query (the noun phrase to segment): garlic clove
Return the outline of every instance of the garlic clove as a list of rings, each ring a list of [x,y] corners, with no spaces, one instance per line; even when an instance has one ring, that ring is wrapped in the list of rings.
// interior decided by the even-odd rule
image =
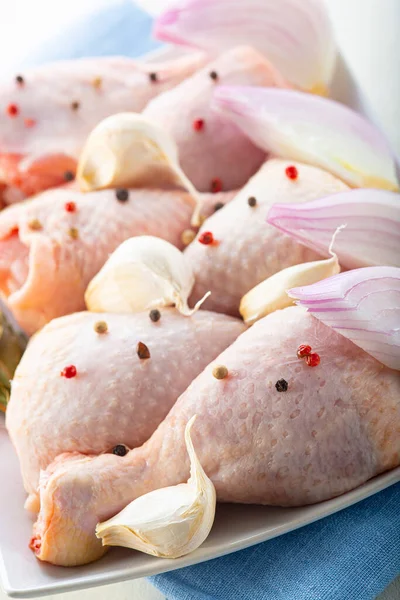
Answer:
[[[139,236],[125,240],[111,255],[105,264],[89,284],[85,294],[85,299],[88,310],[94,312],[133,313],[158,307],[175,305],[179,312],[185,315],[190,315],[198,309],[210,293],[197,303],[193,309],[188,308],[187,301],[194,284],[194,276],[192,270],[183,253],[167,241],[151,236]]]
[[[128,547],[155,556],[167,558],[177,558],[187,554],[198,548],[208,536],[214,521],[216,504],[216,492],[213,484],[204,471],[195,453],[190,433],[196,416],[192,416],[185,429],[185,441],[190,460],[190,477],[187,483],[155,490],[136,499],[115,516],[107,521],[96,525],[96,536],[102,540],[103,545]]]
[[[333,246],[337,236],[347,225],[340,225],[335,231],[332,237],[328,250],[331,257],[327,259],[294,265],[278,272],[256,286],[251,290],[242,298],[239,309],[240,313],[246,324],[250,325],[265,316],[273,312],[290,306],[296,303],[290,298],[287,292],[293,287],[309,285],[337,274],[340,272],[340,266],[337,255],[333,250]]]
[[[292,288],[312,284],[336,274],[340,273],[340,268],[337,256],[334,253],[331,258],[327,259],[294,265],[278,272],[256,286],[245,295],[241,301],[239,310],[246,324],[250,325],[261,318],[277,310],[285,308],[294,304],[294,300],[288,296],[287,291]]]
[[[108,188],[123,187],[143,187],[167,182],[182,186],[188,190],[196,202],[196,206],[192,221],[193,225],[198,226],[201,207],[201,196],[179,166],[178,150],[173,138],[160,126],[140,114],[132,113],[118,113],[103,120],[94,128],[87,139],[78,164],[77,179],[81,190],[86,192]]]

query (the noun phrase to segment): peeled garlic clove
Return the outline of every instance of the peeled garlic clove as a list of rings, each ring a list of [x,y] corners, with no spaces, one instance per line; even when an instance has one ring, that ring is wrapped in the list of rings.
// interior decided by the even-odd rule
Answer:
[[[198,548],[208,536],[214,521],[216,502],[216,492],[213,484],[204,471],[195,453],[190,434],[196,416],[192,416],[185,429],[185,441],[190,460],[190,477],[187,483],[155,490],[136,499],[114,517],[97,525],[96,534],[102,541],[103,545],[125,546],[155,556],[167,558],[177,558],[187,554]]]
[[[118,187],[141,187],[167,181],[183,186],[190,192],[196,202],[196,206],[193,224],[197,226],[201,207],[200,195],[186,176],[179,165],[178,150],[174,141],[165,130],[140,114],[132,113],[118,113],[103,120],[95,127],[88,137],[80,158],[77,171],[77,179],[82,191],[90,191]]]
[[[88,310],[94,312],[133,313],[157,307],[175,305],[182,314],[189,315],[198,309],[209,293],[190,310],[186,303],[194,284],[194,278],[191,268],[182,252],[168,242],[159,238],[151,236],[140,236],[126,240],[117,248],[99,272],[89,284],[85,294],[85,299]]]
[[[242,298],[239,310],[246,324],[251,324],[263,317],[277,310],[285,308],[294,304],[294,300],[288,296],[287,291],[292,288],[311,284],[336,274],[340,273],[340,268],[336,254],[333,254],[331,258],[323,260],[310,262],[291,266],[275,274],[259,284],[251,290]]]

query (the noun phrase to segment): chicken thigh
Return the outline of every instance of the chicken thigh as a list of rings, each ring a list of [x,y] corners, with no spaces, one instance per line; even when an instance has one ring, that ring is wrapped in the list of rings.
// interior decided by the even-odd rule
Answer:
[[[241,297],[260,282],[282,269],[292,265],[318,259],[318,254],[295,241],[266,222],[269,207],[275,202],[284,203],[305,202],[348,189],[344,183],[330,174],[317,168],[302,164],[275,159],[271,159],[265,163],[259,171],[227,206],[208,219],[203,225],[196,240],[188,247],[185,253],[194,270],[196,281],[192,296],[193,301],[203,296],[206,291],[211,290],[212,294],[203,306],[209,309],[237,316]],[[206,244],[199,242],[201,234],[207,231],[211,232],[214,239],[214,243]],[[286,175],[287,166],[294,166],[297,170],[297,177],[293,180]]]
[[[178,247],[182,247],[181,234],[189,225],[194,205],[193,199],[186,193],[178,191],[144,190],[107,190],[85,194],[72,190],[58,189],[45,192],[35,198],[8,208],[0,213],[0,290],[21,326],[29,333],[33,333],[53,318],[84,309],[84,292],[89,282],[103,265],[112,251],[126,239],[136,235],[153,235],[165,239]],[[206,194],[203,207],[206,215],[214,210],[215,197]],[[220,194],[217,199],[226,203],[230,198],[230,194]]]
[[[28,493],[36,494],[40,469],[44,469],[59,454],[66,451],[77,451],[87,454],[98,454],[109,451],[118,444],[124,444],[130,448],[143,444],[165,417],[175,401],[207,364],[232,342],[244,329],[243,323],[237,319],[206,311],[199,311],[190,317],[183,316],[173,308],[161,309],[161,317],[156,323],[151,320],[148,313],[118,315],[81,312],[54,320],[32,339],[14,376],[11,396],[6,415],[7,428],[18,454],[25,486]],[[137,342],[145,343],[150,352],[150,358],[141,360],[137,352]],[[69,379],[60,375],[64,368],[71,365],[76,366],[77,376]],[[94,328],[99,321],[107,324],[107,333],[97,333]]]
[[[11,81],[3,83],[0,89],[0,109],[3,115],[0,126],[0,188],[6,203],[17,201],[50,187],[63,184],[67,170],[74,173],[79,153],[88,134],[104,118],[115,113],[126,111],[140,112],[152,98],[174,86],[205,64],[205,54],[193,53],[164,63],[144,65],[128,58],[116,57],[81,59],[54,63],[30,70]]]
[[[105,550],[94,534],[96,523],[114,515],[132,500],[154,489],[186,481],[189,474],[189,460],[185,449],[184,430],[189,419],[197,413],[192,436],[197,456],[214,484],[219,501],[287,506],[305,505],[332,498],[356,487],[379,473],[400,465],[400,373],[385,367],[358,347],[298,307],[291,307],[268,315],[244,333],[196,378],[175,404],[166,418],[147,442],[124,457],[105,455],[93,458],[75,454],[61,454],[43,474],[40,484],[40,511],[32,543],[38,558],[60,565],[80,565],[100,557]],[[322,360],[317,367],[311,367],[296,355],[298,345],[308,343]],[[212,373],[215,364],[226,365],[229,376],[219,381]]]
[[[172,136],[178,145],[181,168],[199,191],[209,191],[216,189],[230,190],[243,186],[257,170],[265,159],[265,152],[256,147],[233,123],[229,122],[211,109],[210,104],[215,86],[219,84],[233,84],[263,86],[288,87],[283,78],[265,58],[251,47],[243,46],[230,50],[173,89],[163,94],[149,103],[143,114],[163,126]]]

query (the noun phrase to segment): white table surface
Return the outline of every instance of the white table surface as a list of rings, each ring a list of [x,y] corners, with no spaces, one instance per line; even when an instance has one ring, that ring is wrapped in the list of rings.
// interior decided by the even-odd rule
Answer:
[[[400,0],[326,0],[330,10],[340,48],[355,85],[366,100],[376,120],[385,131],[396,151],[400,156]],[[91,7],[106,4],[111,0],[68,0],[61,11],[59,2],[52,0],[14,0],[1,5],[0,34],[0,66],[2,73],[6,70],[14,71],[14,66],[38,39],[44,39],[58,27],[63,27],[82,11],[90,11]],[[145,580],[141,579],[94,589],[62,594],[57,596],[49,596],[48,599],[67,600],[163,600],[163,596]],[[400,577],[379,596],[379,600],[400,600]],[[147,10],[155,14],[167,4],[167,0],[135,0]],[[7,598],[0,588],[0,600]],[[352,600],[340,598],[336,600]]]

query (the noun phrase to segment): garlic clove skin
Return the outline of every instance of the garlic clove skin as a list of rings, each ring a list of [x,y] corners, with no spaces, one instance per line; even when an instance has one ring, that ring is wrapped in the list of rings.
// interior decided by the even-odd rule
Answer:
[[[173,138],[159,125],[137,113],[119,113],[102,120],[90,133],[80,157],[77,170],[77,180],[81,190],[85,192],[109,188],[124,187],[128,188],[161,185],[168,183],[182,186],[190,192],[196,202],[196,206],[192,224],[198,226],[201,207],[201,196],[179,166],[178,150]]]
[[[332,254],[331,258],[323,260],[294,265],[278,272],[256,286],[251,290],[242,298],[239,309],[240,313],[246,324],[250,325],[265,316],[277,310],[285,308],[294,304],[294,300],[288,296],[287,291],[293,287],[306,286],[337,274],[340,272],[340,266],[336,254]]]
[[[105,264],[88,285],[85,295],[85,300],[88,310],[92,312],[133,313],[159,307],[175,305],[179,312],[185,315],[190,315],[198,309],[209,293],[191,310],[188,306],[187,301],[194,284],[194,276],[192,270],[183,253],[170,243],[154,236],[137,236],[129,239],[122,243],[111,255]]]
[[[82,191],[91,191],[113,187],[130,186],[134,188],[143,176],[143,170],[153,165],[162,164],[167,166],[174,165],[178,162],[177,148],[172,138],[160,127],[136,113],[118,113],[103,120],[94,128],[88,137],[79,161],[77,173],[77,179]]]
[[[195,453],[190,433],[196,416],[192,416],[185,429],[185,441],[190,460],[190,477],[187,483],[156,490],[138,498],[132,502],[118,514],[107,521],[96,525],[96,536],[102,540],[103,545],[112,545],[128,547],[155,556],[166,558],[178,558],[191,552],[198,548],[208,536],[214,521],[216,505],[216,492],[213,484],[204,471]]]

